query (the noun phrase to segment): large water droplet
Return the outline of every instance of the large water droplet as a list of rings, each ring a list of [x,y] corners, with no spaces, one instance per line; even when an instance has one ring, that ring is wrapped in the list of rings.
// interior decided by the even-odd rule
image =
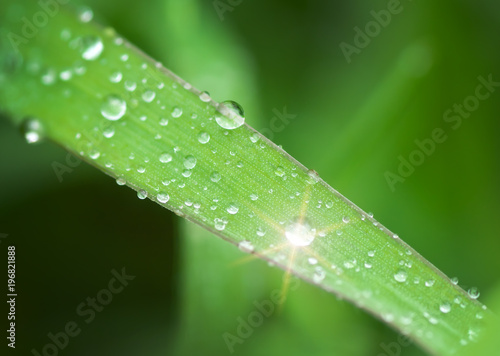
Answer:
[[[225,229],[226,223],[221,219],[218,218],[214,219],[214,226],[216,230],[221,231]]]
[[[468,294],[471,299],[477,299],[480,295],[480,294],[479,290],[475,287],[472,287],[468,290]]]
[[[147,198],[148,195],[146,191],[144,190],[139,190],[137,193],[138,198],[142,200]]]
[[[218,182],[221,178],[221,177],[220,173],[214,171],[214,172],[211,173],[210,178],[212,182]]]
[[[118,120],[123,117],[127,109],[127,105],[125,101],[116,95],[110,95],[106,97],[104,102],[101,107],[101,113],[105,118],[109,120],[114,121]]]
[[[142,94],[142,98],[145,102],[149,103],[153,101],[156,96],[156,93],[154,91],[148,90]]]
[[[96,60],[101,54],[103,52],[104,46],[101,40],[98,36],[87,36],[79,39],[80,46],[82,58],[86,60],[91,61]]]
[[[451,305],[449,303],[445,302],[441,304],[439,308],[442,313],[449,313],[451,310]]]
[[[34,118],[26,118],[22,123],[20,129],[22,134],[26,140],[28,144],[32,144],[39,143],[43,138],[44,131],[42,123],[38,119]]]
[[[190,155],[189,155],[185,157],[184,163],[184,167],[188,169],[192,169],[196,166],[197,160],[194,156]]]
[[[162,153],[159,157],[159,161],[163,163],[167,163],[171,161],[172,161],[172,156],[170,154],[166,153]]]
[[[168,202],[170,198],[168,194],[163,192],[159,192],[161,193],[157,194],[157,198],[158,202],[162,203],[166,203]]]
[[[291,243],[296,246],[307,246],[311,244],[314,240],[316,236],[316,232],[314,228],[313,230],[308,223],[304,222],[295,222],[285,227],[285,236],[289,241]]]
[[[210,134],[209,134],[206,132],[201,132],[198,136],[198,141],[203,144],[205,144],[209,142],[210,138]]]
[[[406,271],[400,270],[395,274],[394,275],[394,279],[398,282],[402,283],[406,281],[407,279],[407,275]]]
[[[244,114],[243,110],[239,104],[233,101],[226,101],[221,103],[218,107],[218,111],[215,115],[216,122],[223,128],[230,130],[235,129],[243,125],[245,121]]]

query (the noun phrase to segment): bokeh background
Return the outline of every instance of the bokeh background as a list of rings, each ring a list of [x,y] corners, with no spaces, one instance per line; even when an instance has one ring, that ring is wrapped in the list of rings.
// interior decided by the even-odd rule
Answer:
[[[475,93],[479,76],[500,81],[500,20],[500,4],[485,0],[400,1],[399,9],[367,44],[347,59],[339,44],[354,44],[356,26],[364,31],[376,12],[388,9],[388,1],[357,1],[213,0],[90,1],[77,2],[91,7],[98,22],[110,26],[199,89],[208,90],[215,100],[236,100],[244,107],[249,125],[262,130],[308,168],[318,171],[322,178],[393,231],[449,276],[457,276],[462,287],[478,286],[483,302],[495,304],[494,290],[499,288],[500,244],[498,228],[500,161],[500,87],[455,129],[442,119],[446,111]],[[17,247],[18,319],[18,353],[25,356],[51,342],[46,334],[61,332],[68,321],[79,321],[82,330],[59,355],[230,355],[223,333],[238,335],[238,325],[256,310],[254,301],[269,300],[272,291],[281,288],[283,272],[260,261],[238,263],[244,254],[232,246],[186,222],[150,201],[139,201],[134,191],[116,185],[115,181],[82,162],[57,179],[53,162],[67,164],[68,153],[52,144],[28,146],[17,130],[6,119],[0,121],[0,232],[9,236],[0,239],[2,255],[10,243]],[[282,309],[265,318],[242,343],[234,344],[234,355],[387,355],[383,345],[398,343],[398,334],[370,316],[318,288],[301,283],[290,294]],[[108,286],[112,269],[123,269],[136,278],[87,325],[75,312],[78,305]],[[446,131],[447,138],[407,177],[390,188],[385,173],[397,173],[400,155],[407,159],[418,148],[414,140],[426,140],[437,127]],[[287,112],[296,117],[285,127],[272,131],[272,118],[285,107]],[[415,346],[401,346],[397,354],[414,356],[425,354]]]

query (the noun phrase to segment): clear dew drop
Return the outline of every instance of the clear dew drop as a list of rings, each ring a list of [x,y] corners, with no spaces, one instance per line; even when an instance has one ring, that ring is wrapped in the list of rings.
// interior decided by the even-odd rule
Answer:
[[[212,182],[216,182],[220,181],[221,177],[220,173],[219,173],[215,171],[210,174],[210,178]]]
[[[317,259],[313,257],[309,257],[308,259],[308,263],[311,265],[316,265],[318,263]]]
[[[239,209],[238,205],[234,203],[230,203],[226,210],[229,214],[234,215],[238,213]]]
[[[343,222],[347,224],[348,223],[350,222],[350,218],[348,216],[344,216],[342,219]]]
[[[89,7],[83,6],[78,9],[78,17],[81,23],[86,23],[90,22],[93,18],[94,15],[92,10]]]
[[[319,283],[323,281],[326,275],[326,273],[322,267],[321,266],[317,266],[315,269],[313,276],[313,282],[315,283]]]
[[[160,125],[163,126],[167,126],[169,121],[167,118],[161,118],[159,122]]]
[[[109,126],[105,128],[104,128],[102,132],[104,137],[108,138],[112,138],[114,136],[115,132],[115,130],[113,126]]]
[[[95,149],[93,149],[89,151],[89,157],[94,160],[98,159],[100,156],[101,155],[99,151]]]
[[[96,60],[100,56],[104,49],[103,41],[97,36],[87,36],[85,37],[80,37],[79,41],[81,53],[82,58],[88,61]]]
[[[394,275],[394,278],[397,282],[402,283],[406,282],[407,278],[407,274],[406,271],[402,270],[398,270]]]
[[[104,102],[101,107],[101,113],[103,117],[109,120],[114,121],[121,119],[125,114],[127,110],[127,105],[125,101],[116,95],[110,95],[105,98]]]
[[[451,310],[451,305],[449,303],[446,302],[442,303],[439,307],[440,311],[445,314],[450,312]]]
[[[215,219],[214,220],[214,225],[215,229],[219,231],[223,231],[225,229],[226,225],[226,224],[222,219],[218,218],[217,218]]]
[[[238,248],[242,251],[246,253],[250,253],[254,251],[254,247],[250,241],[245,240],[243,241],[242,241],[238,244]]]
[[[183,111],[182,108],[176,107],[175,106],[172,110],[171,115],[173,118],[178,118],[182,115]]]
[[[254,193],[253,192],[250,196],[250,198],[253,202],[254,201],[258,200],[258,195]]]
[[[119,177],[116,179],[116,183],[121,186],[125,185],[126,183],[126,182],[125,178],[121,177]]]
[[[432,280],[429,280],[425,281],[425,286],[428,287],[432,287],[435,283],[435,281],[431,279]]]
[[[316,236],[316,231],[306,222],[302,222],[294,222],[289,225],[285,228],[285,236],[289,242],[296,246],[307,246],[311,244],[314,240]]]
[[[236,129],[244,124],[245,120],[244,116],[244,112],[241,106],[237,103],[233,101],[225,101],[218,106],[218,111],[215,115],[215,118],[218,125],[225,129],[230,130]]]
[[[198,140],[201,144],[205,144],[209,142],[210,140],[210,134],[209,134],[206,132],[201,132],[198,136]]]
[[[184,162],[184,167],[187,169],[192,169],[196,166],[197,160],[194,156],[190,155],[189,155],[185,157]]]
[[[266,232],[262,227],[259,227],[256,232],[256,234],[260,237],[261,237],[265,236]]]
[[[203,91],[200,95],[199,97],[201,101],[205,102],[209,102],[211,99],[210,95],[207,91]],[[187,89],[185,85],[186,90]]]
[[[34,118],[26,118],[22,123],[20,127],[21,133],[25,139],[28,144],[34,144],[39,143],[43,139],[43,135],[44,131],[42,123],[38,119]]]
[[[166,153],[162,153],[159,157],[159,161],[162,163],[167,163],[172,161],[172,156],[170,154]]]
[[[479,290],[475,287],[471,287],[468,291],[468,294],[471,299],[475,299],[479,298],[480,294]]]
[[[163,192],[161,192],[157,194],[157,198],[156,196],[158,202],[163,203],[163,204],[168,202],[170,198],[168,194]]]
[[[110,82],[115,83],[119,83],[122,79],[123,76],[121,72],[113,72],[115,73],[111,74],[109,78]]]
[[[149,91],[145,91],[142,95],[142,99],[146,102],[149,103],[153,101],[156,96],[156,93],[154,91],[148,90]]]
[[[456,285],[460,282],[459,281],[457,277],[453,277],[452,279],[451,277],[451,282],[455,285]]]
[[[139,190],[137,193],[138,198],[142,200],[147,198],[148,195],[146,191],[144,190]]]
[[[279,177],[283,177],[285,175],[285,171],[283,167],[279,166],[277,167],[276,167],[275,171],[275,175]]]

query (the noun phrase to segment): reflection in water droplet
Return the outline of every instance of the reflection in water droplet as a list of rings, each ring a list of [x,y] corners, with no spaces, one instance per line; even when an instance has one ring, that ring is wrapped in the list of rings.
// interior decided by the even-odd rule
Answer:
[[[289,241],[291,243],[296,246],[307,246],[311,244],[314,240],[316,236],[316,231],[310,227],[310,225],[306,222],[299,222],[301,221],[292,223],[285,228],[285,236]]]
[[[402,283],[406,281],[407,279],[407,275],[406,271],[400,270],[395,274],[394,275],[394,279],[398,282]]]
[[[139,190],[137,193],[138,198],[142,200],[147,198],[147,194],[148,195],[146,191],[144,190]]]
[[[101,107],[101,114],[107,119],[113,121],[119,120],[121,118],[125,115],[127,109],[127,105],[125,101],[116,95],[110,95],[106,97],[104,102]]]
[[[218,107],[218,111],[215,115],[216,122],[223,128],[229,130],[235,129],[243,125],[245,121],[244,114],[243,110],[239,104],[233,101],[226,101],[221,103]]]
[[[198,141],[203,144],[205,144],[209,142],[210,138],[210,134],[209,134],[206,132],[201,132],[198,136]]]
[[[79,38],[79,42],[82,58],[86,60],[91,61],[96,60],[101,54],[103,52],[104,46],[100,38],[97,36],[90,35],[92,36],[88,36]]]
[[[168,202],[170,198],[168,194],[163,192],[161,192],[157,194],[157,198],[158,202],[162,203],[166,203]]]
[[[39,143],[43,138],[44,130],[42,124],[39,119],[33,118],[26,118],[22,123],[20,127],[21,133],[24,137],[28,144],[32,144]]]
[[[188,169],[192,169],[196,166],[197,160],[194,156],[190,155],[189,155],[185,157],[184,162],[184,167]]]

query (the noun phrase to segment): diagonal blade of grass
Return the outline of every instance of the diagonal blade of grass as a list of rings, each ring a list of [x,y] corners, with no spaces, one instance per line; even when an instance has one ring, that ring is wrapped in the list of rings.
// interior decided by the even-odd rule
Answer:
[[[309,171],[281,149],[246,125],[241,125],[241,113],[213,101],[207,93],[201,92],[143,54],[109,28],[103,29],[87,22],[88,18],[80,16],[80,20],[64,8],[31,38],[23,38],[20,17],[31,18],[39,9],[34,3],[12,6],[1,4],[0,108],[20,126],[28,142],[37,142],[43,137],[59,144],[109,175],[138,191],[139,198],[149,198],[239,247],[264,259],[359,306],[409,335],[426,349],[434,353],[449,354],[476,338],[487,313],[472,292],[469,296],[396,236],[320,179],[315,171]]]

